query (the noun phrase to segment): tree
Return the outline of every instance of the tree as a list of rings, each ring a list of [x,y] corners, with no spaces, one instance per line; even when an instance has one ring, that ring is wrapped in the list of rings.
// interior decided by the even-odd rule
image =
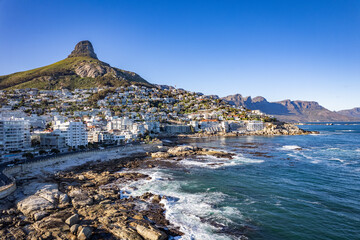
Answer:
[[[33,159],[34,157],[34,155],[33,154],[28,152],[29,153],[23,153],[25,154],[21,155],[27,159]]]
[[[40,150],[39,153],[41,155],[43,155],[47,153],[45,150]]]
[[[46,128],[47,130],[51,130],[52,128],[52,122],[50,122],[46,124]]]
[[[31,145],[34,146],[39,146],[40,145],[40,141],[37,139],[32,139],[31,141]]]
[[[52,149],[51,150],[52,153],[57,154],[61,152],[57,149],[55,148],[54,148]]]

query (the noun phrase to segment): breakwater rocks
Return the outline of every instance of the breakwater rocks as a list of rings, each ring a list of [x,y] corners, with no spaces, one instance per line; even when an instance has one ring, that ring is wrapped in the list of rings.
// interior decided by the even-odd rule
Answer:
[[[161,240],[169,237],[183,235],[166,220],[164,214],[164,207],[160,200],[167,197],[147,193],[137,197],[128,196],[121,188],[130,182],[150,178],[147,175],[135,172],[121,172],[123,168],[130,169],[138,167],[142,159],[123,158],[104,162],[94,162],[71,168],[67,171],[37,178],[19,184],[19,188],[14,195],[0,201],[0,205],[7,206],[6,210],[0,210],[0,239],[136,239]]]

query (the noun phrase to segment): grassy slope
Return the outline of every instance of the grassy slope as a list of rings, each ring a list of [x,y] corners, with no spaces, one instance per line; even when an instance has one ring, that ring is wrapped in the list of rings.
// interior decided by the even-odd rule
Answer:
[[[106,76],[94,78],[82,78],[75,74],[74,70],[76,66],[85,62],[91,63],[106,64],[98,60],[87,57],[77,57],[73,58],[68,58],[47,66],[42,67],[22,72],[19,72],[4,76],[0,76],[0,89],[36,88],[41,89],[59,89],[64,87],[72,89],[77,88],[88,88],[105,85],[116,86],[120,86],[135,82],[144,83],[144,85],[150,85],[137,74],[123,70],[117,69],[116,70],[122,73],[127,81],[120,80],[110,76]],[[50,76],[52,80],[48,80]]]

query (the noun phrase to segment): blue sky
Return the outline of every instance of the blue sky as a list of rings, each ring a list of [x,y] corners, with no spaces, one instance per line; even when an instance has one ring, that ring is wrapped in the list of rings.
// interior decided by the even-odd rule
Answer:
[[[172,1],[133,0],[123,1],[74,1],[0,0],[0,75],[34,68],[50,64],[67,57],[79,40],[91,40],[99,59],[119,68],[135,71],[151,83],[174,85],[189,90],[222,96],[238,93],[244,95],[263,96],[271,102],[285,99],[300,100],[313,100],[332,110],[360,107],[360,0],[257,0],[237,1],[225,0],[211,1],[186,0]]]

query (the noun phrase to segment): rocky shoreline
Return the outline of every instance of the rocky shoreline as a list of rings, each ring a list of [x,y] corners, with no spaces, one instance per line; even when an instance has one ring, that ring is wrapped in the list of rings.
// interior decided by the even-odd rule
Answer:
[[[206,155],[231,159],[233,154],[219,151],[191,146],[159,147],[143,155],[115,159],[107,161],[95,161],[76,166],[57,173],[26,178],[17,182],[18,188],[15,194],[0,200],[0,239],[127,239],[137,239],[160,240],[183,235],[179,228],[174,226],[165,218],[164,205],[160,202],[170,196],[161,196],[148,192],[140,196],[128,196],[121,188],[129,183],[144,180],[150,180],[150,176],[135,171],[141,169],[154,167],[158,164],[172,164],[160,159],[167,158],[183,158],[187,156]]]
[[[181,134],[177,136],[181,138],[194,137],[203,137],[216,136],[227,137],[250,136],[270,136],[293,135],[302,135],[315,134],[319,134],[319,132],[317,131],[310,131],[304,130],[291,123],[277,122],[273,122],[275,123],[267,123],[263,130],[254,131],[250,132],[217,132],[211,133],[203,132],[192,134]]]

